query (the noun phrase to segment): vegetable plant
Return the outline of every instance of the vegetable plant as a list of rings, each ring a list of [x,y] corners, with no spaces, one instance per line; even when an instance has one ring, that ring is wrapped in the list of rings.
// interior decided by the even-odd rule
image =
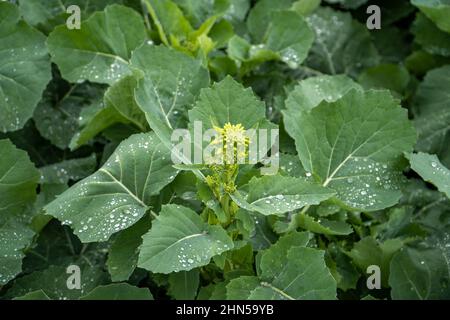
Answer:
[[[244,300],[363,299],[450,299],[450,293],[450,76],[450,2],[443,0],[380,1],[314,0],[100,0],[21,0],[0,2],[0,273],[0,299],[240,299]],[[381,29],[368,30],[366,7],[376,3],[382,11]],[[80,18],[79,27],[69,27],[69,20]],[[79,11],[65,10],[74,5]]]

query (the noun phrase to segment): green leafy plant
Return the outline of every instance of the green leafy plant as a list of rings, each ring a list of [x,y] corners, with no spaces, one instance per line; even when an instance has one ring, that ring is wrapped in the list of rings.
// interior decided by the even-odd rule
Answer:
[[[450,299],[450,95],[450,34],[448,1],[376,1],[383,11],[382,30],[368,30],[365,25],[367,1],[269,0],[145,0],[59,1],[0,1],[0,268],[0,299],[245,299]],[[66,27],[68,5],[80,6],[80,30]],[[188,152],[181,152],[173,138],[175,132],[188,141]],[[203,134],[212,129],[216,134],[205,139]],[[261,149],[253,156],[255,143]],[[204,150],[214,150],[208,159]]]

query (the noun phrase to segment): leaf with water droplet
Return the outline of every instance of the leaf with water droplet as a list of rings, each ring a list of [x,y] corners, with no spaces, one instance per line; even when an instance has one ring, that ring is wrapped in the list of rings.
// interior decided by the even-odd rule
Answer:
[[[97,12],[81,23],[80,29],[69,30],[66,25],[57,26],[49,35],[47,43],[53,62],[57,64],[63,77],[72,82],[80,82],[87,80],[92,82],[112,84],[123,77],[132,73],[129,63],[132,51],[144,42],[146,38],[146,32],[142,17],[133,9],[119,5],[107,6],[104,11]]]
[[[36,188],[39,177],[39,173],[29,159],[27,153],[18,149],[8,140],[0,140],[0,150],[2,150],[2,155],[0,158],[0,265],[0,285],[4,285],[21,271],[22,266],[23,250],[30,244],[34,234],[30,227],[30,225],[33,214],[32,208],[28,207],[32,204],[36,197]]]
[[[6,2],[0,2],[0,26],[0,61],[2,61],[2,66],[0,69],[0,132],[6,132],[21,129],[32,116],[36,106],[39,101],[44,90],[51,77],[51,68],[47,50],[45,43],[45,36],[21,20],[18,8],[13,4]]]
[[[333,102],[338,100],[344,96],[348,92],[352,89],[363,90],[361,86],[345,75],[338,75],[334,76],[325,75],[321,76],[313,77],[300,81],[299,83],[289,95],[286,101],[286,109],[290,112],[295,112],[308,111],[319,105],[323,101]]]
[[[398,299],[403,300],[407,299],[416,300],[445,300],[450,299],[450,271],[448,262],[450,258],[450,247],[446,247],[439,243],[428,243],[428,246],[424,248],[406,248],[395,255],[390,265],[390,270],[389,285],[392,287],[391,292],[392,299]],[[444,234],[448,234],[448,227]],[[447,236],[447,243],[449,241]]]
[[[296,210],[307,205],[315,205],[334,196],[334,191],[327,188],[301,178],[289,177],[276,175],[274,176],[266,176],[259,178],[252,178],[248,185],[249,192],[246,198],[239,190],[230,196],[240,206],[245,209],[254,212],[258,212],[265,215],[281,215],[287,212]]]
[[[398,101],[391,96],[388,91],[371,91],[365,92],[353,89],[340,99],[334,102],[323,101],[309,112],[293,112],[289,110],[283,112],[287,132],[295,139],[297,151],[304,168],[315,176],[322,185],[336,191],[336,197],[344,207],[366,210],[378,210],[394,205],[399,199],[401,195],[400,188],[403,182],[402,173],[396,167],[403,151],[412,150],[416,137],[414,129],[411,123],[408,119],[406,110],[399,107]]]
[[[174,179],[178,171],[171,166],[170,150],[166,149],[154,133],[134,135],[122,142],[104,165],[95,173],[77,183],[45,207],[46,212],[62,221],[70,220],[75,233],[83,242],[105,241],[114,233],[127,228],[139,220],[149,208],[151,196],[158,194],[160,190]],[[87,225],[88,229],[84,230],[82,225]]]
[[[356,77],[361,71],[368,67],[375,66],[379,62],[380,58],[376,48],[372,42],[371,36],[366,27],[366,26],[354,20],[349,12],[336,11],[328,7],[322,7],[306,18],[309,25],[315,32],[315,40],[305,64],[309,67],[324,73],[331,74],[345,74]]]
[[[257,276],[242,276],[236,279],[231,280],[227,287],[227,299],[248,300],[298,300],[321,299],[336,299],[336,283],[325,263],[323,251],[311,248],[305,247],[309,241],[309,235],[306,233],[293,233],[283,237],[275,244],[261,254]]]
[[[155,273],[162,273],[167,274],[173,272],[188,271],[198,267],[206,265],[210,262],[211,258],[233,248],[233,242],[222,227],[210,225],[202,221],[201,217],[195,212],[188,208],[176,205],[164,205],[158,217],[154,222],[150,231],[143,236],[143,243],[139,255],[138,266]]]
[[[437,156],[420,152],[418,153],[413,153],[406,156],[409,158],[411,164],[411,168],[416,172],[426,181],[431,183],[437,187],[439,191],[444,192],[449,199],[450,197],[450,170],[443,165],[439,160]]]

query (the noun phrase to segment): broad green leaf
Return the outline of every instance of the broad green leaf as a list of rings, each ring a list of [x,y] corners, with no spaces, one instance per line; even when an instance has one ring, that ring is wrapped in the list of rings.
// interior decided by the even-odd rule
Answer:
[[[303,247],[306,244],[299,244],[293,241],[291,241],[289,250],[284,243],[281,247],[276,244],[264,252],[260,261],[260,271],[258,277],[240,277],[231,281],[227,286],[227,299],[252,300],[299,300],[322,299],[335,299],[336,295],[336,283],[330,272],[325,264],[324,257],[324,252],[316,249]]]
[[[450,299],[450,270],[449,266],[450,252],[449,240],[447,235],[446,243],[440,244],[438,247],[425,249],[406,248],[397,253],[391,261],[389,283],[392,289],[391,292],[392,299],[411,300],[425,300]]]
[[[0,269],[0,285],[3,285],[20,273],[22,268],[22,260],[24,256],[23,249],[30,245],[34,233],[29,227],[32,217],[31,209],[27,207],[35,200],[37,183],[39,178],[39,173],[29,159],[27,153],[18,149],[8,140],[0,140],[0,150],[2,150],[2,155],[0,159]]]
[[[405,92],[410,81],[410,76],[408,71],[405,67],[401,65],[391,64],[381,64],[374,67],[371,67],[362,72],[358,78],[358,82],[366,89],[383,89],[383,88],[391,90],[392,93],[397,95],[401,97],[404,92]]]
[[[265,37],[266,48],[276,52],[280,55],[281,61],[285,62],[290,67],[296,69],[304,61],[307,56],[308,52],[312,45],[314,40],[314,34],[305,21],[302,16],[292,11],[277,11],[272,14],[272,19]]]
[[[26,152],[18,149],[12,144],[10,140],[0,140],[0,150],[2,150],[2,156],[0,159],[0,192],[2,196],[0,199],[0,216],[5,217],[8,215],[13,215],[21,212],[24,208],[35,200],[37,183],[39,178],[39,173],[30,160]]]
[[[174,128],[180,128],[186,126],[187,111],[193,104],[201,88],[208,86],[209,82],[209,75],[206,69],[201,66],[200,62],[184,54],[163,46],[154,46],[144,45],[133,53],[132,60],[132,64],[143,72],[144,76],[139,81],[138,87],[135,91],[136,100],[138,105],[145,114],[149,125],[167,148],[173,149],[171,138]],[[173,154],[185,164],[190,164],[191,159],[186,159],[183,155],[174,152]],[[198,170],[193,170],[199,178],[204,179],[203,174]]]
[[[450,1],[446,0],[411,0],[412,4],[417,7],[442,30],[450,33],[450,22],[448,18],[450,14]]]
[[[437,187],[440,191],[446,194],[449,199],[450,197],[450,170],[444,166],[442,164],[436,156],[419,152],[421,153],[411,154],[408,157],[411,164],[411,168],[415,171],[426,181],[431,183]]]
[[[122,142],[104,165],[96,173],[77,183],[44,208],[47,213],[57,218],[64,223],[69,225],[73,228],[76,235],[84,242],[105,241],[114,233],[127,228],[132,225],[142,217],[149,208],[151,196],[158,194],[162,188],[168,184],[176,177],[177,170],[171,167],[170,151],[164,147],[160,141],[153,133],[134,135]]]
[[[263,255],[267,255],[266,260],[261,261],[268,261],[273,260],[275,268],[282,268],[283,266],[284,260],[289,251],[293,247],[307,247],[310,243],[312,238],[312,234],[308,232],[295,232],[290,233],[279,238],[277,242],[270,247],[262,252]]]
[[[36,106],[39,101],[44,90],[51,77],[50,67],[50,63],[45,42],[45,37],[39,32],[33,28],[28,26],[25,22],[21,21],[18,9],[15,5],[7,2],[0,2],[0,61],[2,61],[0,68],[0,131],[5,132],[21,129],[32,115]]]
[[[362,69],[376,65],[379,61],[379,56],[377,51],[371,40],[370,35],[366,27],[352,19],[351,14],[337,11],[330,8],[321,8],[307,18],[308,24],[315,33],[315,41],[308,57],[306,61],[306,65],[312,68],[328,74],[346,74],[352,76],[357,76]]]
[[[139,81],[138,87],[136,90],[136,100],[138,105],[145,114],[150,126],[157,134],[161,138],[170,139],[171,132],[174,128],[185,127],[184,122],[187,115],[186,110],[192,106],[201,88],[209,86],[209,76],[207,71],[201,66],[200,62],[184,54],[163,46],[156,46],[144,45],[134,52],[131,60],[134,67],[138,68],[143,72],[144,76]]]
[[[147,288],[140,288],[132,286],[126,283],[118,283],[116,284],[112,284],[101,286],[95,288],[86,295],[80,297],[80,300],[153,300],[153,296]]]
[[[389,266],[392,258],[395,253],[403,247],[404,241],[397,239],[389,239],[382,243],[378,243],[373,237],[365,237],[354,245],[351,251],[347,253],[350,258],[352,258],[353,263],[364,273],[366,273],[368,266],[375,265],[379,267],[381,272],[381,283],[383,287],[388,287],[389,271]]]
[[[41,175],[40,179],[40,183],[51,184],[67,184],[70,180],[77,181],[93,173],[95,170],[97,163],[95,154],[92,154],[91,156],[83,158],[72,159],[63,161],[58,163],[49,165],[39,168],[40,173]]]
[[[416,18],[412,26],[412,31],[415,36],[415,41],[422,46],[423,50],[431,54],[439,55],[447,57],[450,57],[450,33],[447,33],[437,28],[435,24],[431,21],[424,15],[420,13],[416,15]]]
[[[164,205],[158,217],[154,222],[151,230],[143,236],[143,242],[139,256],[138,266],[153,272],[167,274],[173,272],[188,271],[201,266],[207,265],[211,258],[233,248],[233,243],[224,229],[219,226],[211,226],[202,221],[199,215],[190,209],[176,205]]]
[[[267,21],[270,21],[272,13],[278,10],[284,10],[289,9],[294,1],[292,0],[280,0],[276,1],[266,0],[262,0],[257,2],[251,10],[247,19],[247,26],[250,33],[255,43],[259,43],[263,42],[264,37],[266,33],[268,26]]]
[[[394,166],[405,150],[412,150],[416,137],[414,129],[408,120],[406,110],[399,107],[398,102],[387,91],[369,91],[365,93],[357,90],[352,90],[343,97],[335,102],[323,102],[309,112],[283,112],[287,131],[295,140],[297,151],[304,168],[324,186],[336,191],[336,198],[351,208],[371,211],[385,208],[394,205],[401,196],[399,189],[401,185],[401,172],[395,170]]]
[[[314,183],[308,182],[301,178],[288,177],[275,175],[276,176],[265,176],[261,178],[254,178],[248,183],[249,192],[247,197],[243,199],[239,191],[232,195],[233,199],[237,200],[237,204],[247,210],[260,213],[266,215],[276,214],[278,215],[301,208],[307,205],[316,205],[325,200],[329,199],[334,195],[333,191]]]
[[[418,132],[418,142],[416,148],[417,151],[425,152],[431,154],[436,154],[446,166],[450,166],[450,154],[448,146],[450,141],[450,98],[448,95],[448,87],[450,84],[450,66],[446,66],[430,71],[426,76],[423,82],[419,86],[414,101],[415,125]]]
[[[204,129],[211,129],[215,126],[222,127],[227,123],[236,124],[241,124],[245,129],[256,128],[265,117],[265,110],[264,103],[257,98],[250,88],[245,89],[242,85],[228,76],[220,82],[213,84],[211,88],[203,89],[197,102],[194,108],[189,111],[189,118],[191,125],[196,121],[200,121]]]
[[[170,296],[177,300],[192,300],[196,297],[199,285],[199,273],[198,269],[194,269],[189,271],[182,271],[169,274],[169,285],[168,292]]]
[[[71,82],[82,82],[87,79],[92,82],[112,84],[123,77],[132,73],[128,60],[131,56],[131,52],[144,42],[146,37],[144,24],[141,16],[132,9],[118,5],[107,6],[104,11],[95,13],[85,21],[81,23],[81,29],[70,30],[64,25],[56,27],[50,34],[47,41],[48,47],[52,57],[52,61],[56,63],[61,71],[63,77]]]
[[[151,225],[150,220],[146,215],[141,220],[129,228],[120,232],[117,237],[113,241],[109,250],[107,264],[108,270],[111,276],[112,281],[116,282],[119,281],[127,281],[137,266],[138,259],[139,247],[142,243],[142,236],[149,230]]]
[[[6,292],[6,297],[9,298],[25,295],[35,291],[42,290],[50,299],[57,300],[72,300],[77,299],[89,292],[97,286],[105,282],[105,273],[98,268],[87,267],[85,268],[81,268],[81,274],[80,289],[68,289],[67,282],[69,275],[66,266],[51,266],[44,270],[33,272],[15,280],[12,283],[12,287]]]
[[[300,81],[298,85],[290,92],[288,97],[285,102],[288,112],[293,112],[309,111],[320,104],[322,101],[333,102],[337,101],[352,89],[362,90],[361,86],[359,85],[350,78],[344,75],[328,76],[330,75],[322,75],[324,76],[313,77]]]

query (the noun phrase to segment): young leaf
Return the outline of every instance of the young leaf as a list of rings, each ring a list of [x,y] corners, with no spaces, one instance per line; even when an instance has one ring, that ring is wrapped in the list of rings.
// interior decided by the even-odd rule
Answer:
[[[50,67],[50,63],[45,43],[45,37],[36,30],[20,20],[19,9],[14,5],[7,2],[0,2],[0,60],[2,64],[0,68],[0,132],[14,131],[22,128],[28,119],[30,119],[36,106],[39,101],[44,90],[51,77]]]
[[[224,229],[219,226],[211,226],[202,221],[199,215],[190,209],[176,205],[164,205],[151,230],[143,236],[143,242],[139,256],[138,266],[153,272],[167,274],[173,272],[188,271],[201,266],[207,265],[211,258],[233,248],[233,243]]]
[[[46,212],[72,227],[76,235],[84,242],[105,241],[114,233],[127,228],[140,219],[149,208],[151,196],[158,194],[160,190],[175,178],[177,170],[171,167],[170,151],[164,147],[160,141],[153,133],[134,135],[122,142],[105,164],[94,174],[79,182],[61,195],[54,201],[45,207]]]
[[[450,197],[450,170],[443,166],[442,164],[436,156],[437,155],[431,155],[419,152],[421,153],[411,154],[408,157],[411,164],[411,168],[419,174],[424,180],[429,182],[433,184],[442,192],[446,194],[449,199]]]
[[[131,56],[131,52],[144,42],[146,35],[142,17],[132,9],[118,5],[107,6],[104,11],[95,13],[85,21],[81,23],[81,29],[69,30],[66,25],[57,26],[50,34],[47,41],[48,47],[52,57],[52,61],[57,64],[64,78],[72,82],[80,82],[87,80],[92,82],[112,84],[123,77],[132,73],[128,61]]]
[[[287,111],[283,113],[287,131],[295,140],[298,154],[305,169],[318,179],[322,185],[336,191],[338,199],[342,201],[346,206],[356,209],[369,210],[377,210],[391,206],[397,202],[401,195],[399,189],[402,175],[392,167],[400,157],[403,151],[411,150],[416,138],[415,132],[407,117],[406,110],[400,108],[397,101],[387,92],[381,91],[370,91],[366,93],[353,90],[337,101],[331,103],[323,102],[309,112],[299,112],[295,113]]]
[[[162,43],[168,46],[169,44],[169,39],[175,38],[179,40],[185,40],[190,32],[192,32],[192,27],[178,6],[172,0],[144,0],[143,2],[155,25]]]

